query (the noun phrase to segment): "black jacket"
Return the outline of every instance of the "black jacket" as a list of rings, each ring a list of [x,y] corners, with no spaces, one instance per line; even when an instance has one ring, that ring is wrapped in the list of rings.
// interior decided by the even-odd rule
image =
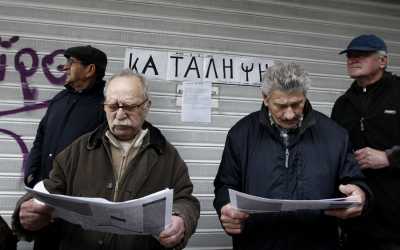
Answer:
[[[350,139],[355,149],[369,147],[380,150],[387,150],[389,154],[390,167],[379,169],[369,169],[362,171],[367,178],[367,182],[374,194],[374,204],[373,209],[366,218],[352,220],[353,225],[352,228],[353,232],[367,238],[374,238],[380,240],[396,241],[400,243],[400,148],[397,147],[400,145],[400,78],[388,72],[385,72],[382,78],[377,82],[364,89],[360,87],[354,82],[347,92],[336,101],[332,112],[332,118],[349,131]]]
[[[340,196],[338,189],[339,184],[349,183],[356,184],[364,189],[368,190],[363,181],[363,177],[350,150],[348,137],[346,131],[338,126],[326,116],[313,110],[307,101],[305,109],[305,116],[301,127],[289,134],[289,140],[286,146],[277,127],[271,124],[266,107],[263,105],[261,111],[252,113],[241,120],[229,131],[219,169],[214,183],[215,187],[215,195],[214,206],[220,216],[221,207],[229,202],[228,188],[254,195],[268,198],[291,199],[321,199],[332,198]],[[338,245],[337,220],[333,217],[324,215],[323,211],[299,211],[297,212],[285,212],[260,215],[251,215],[245,223],[243,232],[237,236],[233,236],[233,249],[260,250],[318,249],[323,250],[337,249]],[[286,147],[289,151],[288,163],[286,168]]]
[[[26,185],[32,187],[40,180],[47,178],[52,167],[52,162],[55,156],[62,150],[80,136],[94,129],[105,121],[105,116],[102,104],[104,99],[103,92],[105,81],[98,81],[90,88],[78,93],[69,87],[59,93],[51,99],[46,113],[40,122],[34,142],[25,166],[24,165],[25,181]]]

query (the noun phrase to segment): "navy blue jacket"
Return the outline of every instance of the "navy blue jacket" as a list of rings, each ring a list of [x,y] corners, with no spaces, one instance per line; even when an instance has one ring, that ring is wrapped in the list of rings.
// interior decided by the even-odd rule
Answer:
[[[48,108],[45,115],[40,122],[34,142],[25,166],[25,185],[32,187],[40,180],[47,178],[52,168],[52,162],[56,155],[80,136],[93,130],[105,121],[105,115],[102,104],[104,100],[103,90],[105,85],[105,81],[98,81],[90,88],[86,89],[81,92],[77,92],[67,85],[66,89],[60,92],[50,100]]]
[[[262,197],[281,199],[321,199],[332,198],[340,196],[338,189],[339,184],[353,183],[368,191],[358,166],[350,151],[348,135],[345,130],[324,115],[312,109],[308,101],[305,107],[305,116],[300,128],[289,133],[289,143],[285,144],[280,135],[278,128],[270,122],[267,108],[263,105],[261,111],[255,112],[245,117],[232,127],[227,136],[224,152],[215,181],[215,195],[214,206],[219,215],[222,207],[229,202],[228,188]],[[320,249],[324,250],[337,249],[338,243],[337,218],[324,215],[323,211],[300,211],[296,212],[287,212],[251,215],[244,225],[243,233],[233,237],[233,249],[260,250]],[[288,162],[286,166],[286,144],[289,152]]]

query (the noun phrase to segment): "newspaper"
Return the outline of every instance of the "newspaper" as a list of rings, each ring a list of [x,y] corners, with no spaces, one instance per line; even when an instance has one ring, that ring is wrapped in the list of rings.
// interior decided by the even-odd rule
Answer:
[[[333,209],[346,208],[362,204],[351,197],[339,198],[316,200],[293,200],[271,199],[254,196],[250,195],[230,189],[229,190],[229,195],[232,206],[237,209],[249,213],[256,213],[279,212],[284,211],[307,210],[320,210]]]
[[[80,225],[84,229],[118,234],[157,235],[162,231],[170,224],[172,213],[173,189],[166,189],[141,198],[122,202],[111,202],[102,198],[75,197],[63,195],[49,194],[41,181],[33,188],[25,187],[26,190],[34,195],[35,199],[46,204],[54,209],[53,218],[61,218],[71,223]]]

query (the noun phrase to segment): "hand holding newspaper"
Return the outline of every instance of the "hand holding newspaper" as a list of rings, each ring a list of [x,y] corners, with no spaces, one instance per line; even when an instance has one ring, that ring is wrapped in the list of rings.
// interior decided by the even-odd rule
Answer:
[[[250,195],[230,189],[229,190],[229,195],[232,206],[237,209],[244,212],[251,213],[258,213],[279,212],[284,211],[307,210],[321,210],[343,208],[360,205],[360,202],[354,200],[349,197],[341,198],[328,199],[316,200],[293,200],[271,199]]]
[[[173,189],[166,189],[138,199],[121,202],[111,202],[102,198],[75,197],[64,195],[50,194],[45,188],[42,181],[33,188],[25,187],[26,190],[34,195],[35,199],[55,209],[54,210],[53,216],[63,219],[71,223],[80,225],[85,229],[120,234],[137,234],[141,235],[148,234],[158,235],[162,231],[170,224],[172,213]]]

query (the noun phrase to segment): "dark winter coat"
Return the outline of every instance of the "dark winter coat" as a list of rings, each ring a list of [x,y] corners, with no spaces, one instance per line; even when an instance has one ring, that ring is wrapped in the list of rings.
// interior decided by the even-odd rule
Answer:
[[[86,89],[81,92],[77,92],[68,86],[50,100],[48,108],[45,115],[40,122],[33,145],[26,163],[24,167],[25,169],[25,185],[32,187],[41,180],[48,177],[52,166],[52,162],[56,155],[80,136],[93,130],[105,121],[105,115],[103,109],[103,102],[104,98],[103,91],[105,85],[105,81],[98,81],[90,88]]]
[[[369,147],[380,150],[386,150],[389,155],[390,167],[379,169],[367,169],[363,171],[367,179],[367,183],[373,192],[374,196],[373,208],[367,217],[350,220],[351,224],[351,233],[367,239],[374,239],[381,242],[396,242],[400,247],[400,128],[400,78],[386,71],[382,78],[377,82],[363,89],[355,81],[343,96],[339,97],[335,103],[332,113],[332,118],[341,125],[348,130],[351,141],[355,149]]]
[[[139,198],[166,188],[174,188],[173,212],[185,219],[185,237],[181,244],[176,247],[177,250],[183,248],[195,230],[200,211],[199,202],[192,194],[193,186],[190,180],[187,167],[173,146],[168,142],[158,129],[148,123],[144,124],[149,130],[143,141],[142,145],[134,159],[129,163],[124,174],[119,182],[118,192],[116,202]],[[112,201],[114,196],[116,180],[114,176],[108,138],[105,137],[106,125],[100,127],[95,131],[81,137],[59,154],[54,161],[54,166],[49,178],[44,181],[45,186],[49,192],[74,196],[95,197],[101,197]],[[51,226],[57,227],[59,236],[61,236],[60,249],[66,250],[81,249],[98,249],[117,250],[134,249],[143,250],[147,249],[156,250],[166,249],[151,235],[140,236],[130,235],[121,235],[84,230],[79,226],[60,220]],[[18,209],[14,214],[14,226],[21,235],[30,235],[27,231],[23,230],[19,224]]]
[[[228,134],[220,166],[214,183],[215,187],[215,195],[214,206],[220,215],[221,207],[229,203],[228,188],[262,197],[276,199],[297,199],[301,200],[334,198],[340,196],[338,189],[339,184],[355,184],[368,191],[363,181],[363,177],[351,153],[347,133],[326,116],[312,109],[308,101],[305,107],[305,116],[300,128],[289,133],[289,140],[286,145],[280,134],[278,128],[270,122],[267,108],[263,105],[261,111],[255,112],[247,116],[234,125]],[[246,220],[241,234],[233,237],[233,243],[234,249],[259,250],[270,250],[313,249],[324,250],[337,249],[338,241],[337,220],[333,217],[324,215],[323,211],[299,211],[252,215]]]

